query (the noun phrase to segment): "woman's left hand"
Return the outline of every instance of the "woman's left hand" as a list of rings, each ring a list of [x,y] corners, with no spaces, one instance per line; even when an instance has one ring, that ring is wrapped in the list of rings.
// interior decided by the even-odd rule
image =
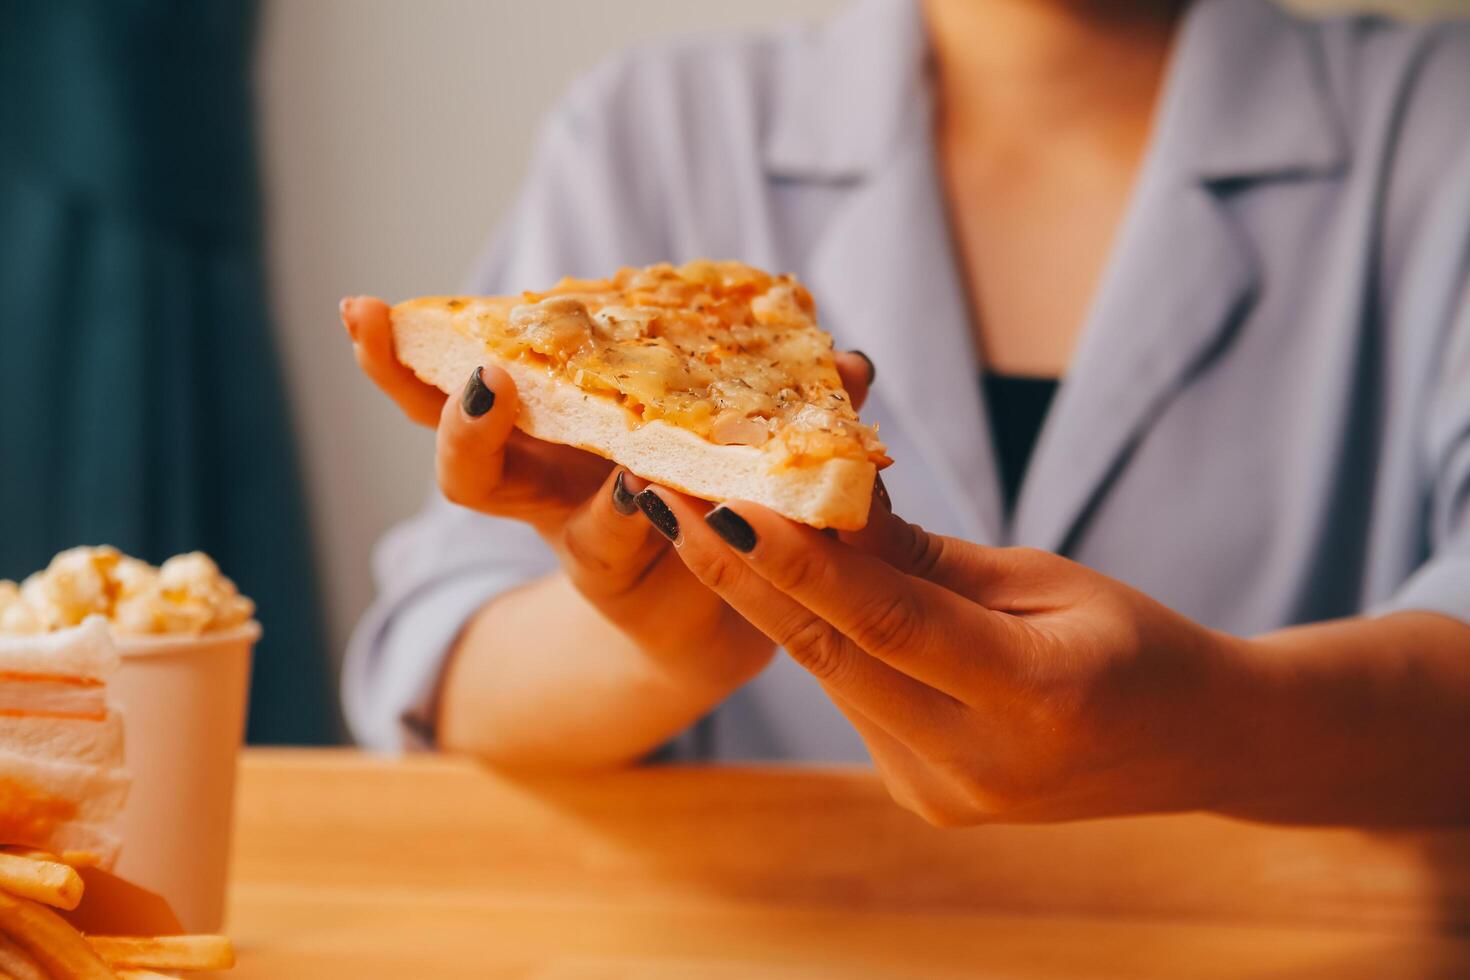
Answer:
[[[678,518],[678,553],[693,573],[813,674],[860,732],[893,798],[933,823],[948,826],[1000,820],[1039,821],[1211,807],[1232,793],[1231,776],[1244,766],[1252,681],[1243,642],[1198,625],[1117,581],[1053,554],[1027,549],[986,547],[927,533],[889,513],[879,492],[866,529],[834,538],[755,505],[739,502],[717,508],[660,487],[653,488]]]

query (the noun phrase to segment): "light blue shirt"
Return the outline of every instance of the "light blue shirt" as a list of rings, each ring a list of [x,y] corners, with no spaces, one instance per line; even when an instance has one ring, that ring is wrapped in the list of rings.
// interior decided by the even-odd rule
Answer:
[[[988,544],[1023,544],[1057,551],[1127,582],[1206,625],[1246,635],[1304,622],[1414,607],[1470,620],[1470,31],[1464,26],[1406,26],[1369,18],[1301,21],[1260,0],[1199,0],[1186,15],[1174,45],[1154,133],[1106,271],[1009,520],[1003,508],[963,286],[949,234],[931,137],[926,39],[915,7],[899,0],[864,0],[830,23],[754,37],[687,42],[633,52],[580,80],[544,127],[524,192],[470,286],[486,294],[546,286],[564,275],[603,276],[621,265],[717,256],[796,273],[813,291],[822,321],[842,347],[864,349],[880,368],[864,417],[878,421],[895,463],[884,477],[899,512],[931,529]],[[457,509],[435,496],[423,512],[385,537],[376,557],[381,596],[354,636],[343,683],[348,719],[361,742],[381,749],[432,744],[431,703],[446,651],[469,614],[499,592],[554,568],[549,552],[526,527]],[[863,760],[862,743],[803,670],[783,656],[674,745],[675,755],[723,759]]]

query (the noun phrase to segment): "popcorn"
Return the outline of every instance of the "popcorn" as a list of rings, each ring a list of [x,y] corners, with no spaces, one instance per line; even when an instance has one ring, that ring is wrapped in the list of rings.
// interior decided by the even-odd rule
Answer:
[[[25,635],[43,632],[45,627],[40,618],[22,597],[19,586],[11,580],[0,580],[0,633],[19,634]]]
[[[134,596],[150,591],[156,587],[159,571],[150,564],[128,556],[122,556],[112,571],[112,579],[116,583],[118,597],[122,598]]]
[[[254,614],[254,603],[239,594],[233,582],[222,574],[213,560],[200,551],[170,558],[160,567],[157,585],[162,596],[175,605],[173,615],[185,622],[194,622],[202,617],[207,629],[228,628],[246,623]]]
[[[158,579],[160,587],[166,591],[181,592],[204,591],[212,588],[223,579],[218,567],[208,556],[200,551],[171,557],[160,566]]]
[[[200,552],[176,556],[157,568],[108,546],[74,548],[57,555],[48,568],[27,578],[21,585],[0,580],[0,633],[26,634],[53,631],[76,625],[91,614],[109,617],[116,632],[130,634],[196,634],[241,626],[252,618],[255,607],[218,568],[211,558]]]
[[[106,615],[111,603],[108,586],[108,572],[116,563],[120,553],[111,547],[70,549],[57,555],[45,572],[32,575],[21,586],[22,596],[40,618],[48,631],[62,629],[77,625],[90,614]]]

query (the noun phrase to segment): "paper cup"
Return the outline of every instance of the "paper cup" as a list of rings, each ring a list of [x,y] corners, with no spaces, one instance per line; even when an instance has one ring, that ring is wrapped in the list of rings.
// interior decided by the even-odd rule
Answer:
[[[114,873],[165,898],[187,932],[218,932],[223,927],[238,752],[243,739],[252,650],[261,630],[254,622],[241,627],[199,636],[116,636],[122,666],[109,682],[109,694],[124,710],[126,762],[134,780],[121,820],[122,851]]]

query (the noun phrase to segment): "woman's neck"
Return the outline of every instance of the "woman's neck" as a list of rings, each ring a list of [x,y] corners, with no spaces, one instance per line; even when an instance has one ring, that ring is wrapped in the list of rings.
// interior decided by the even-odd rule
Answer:
[[[940,125],[945,140],[964,144],[968,151],[1014,157],[1040,141],[1054,154],[1059,144],[1087,143],[1093,151],[1136,153],[1145,139],[1183,0],[926,0],[922,3],[936,63]]]

